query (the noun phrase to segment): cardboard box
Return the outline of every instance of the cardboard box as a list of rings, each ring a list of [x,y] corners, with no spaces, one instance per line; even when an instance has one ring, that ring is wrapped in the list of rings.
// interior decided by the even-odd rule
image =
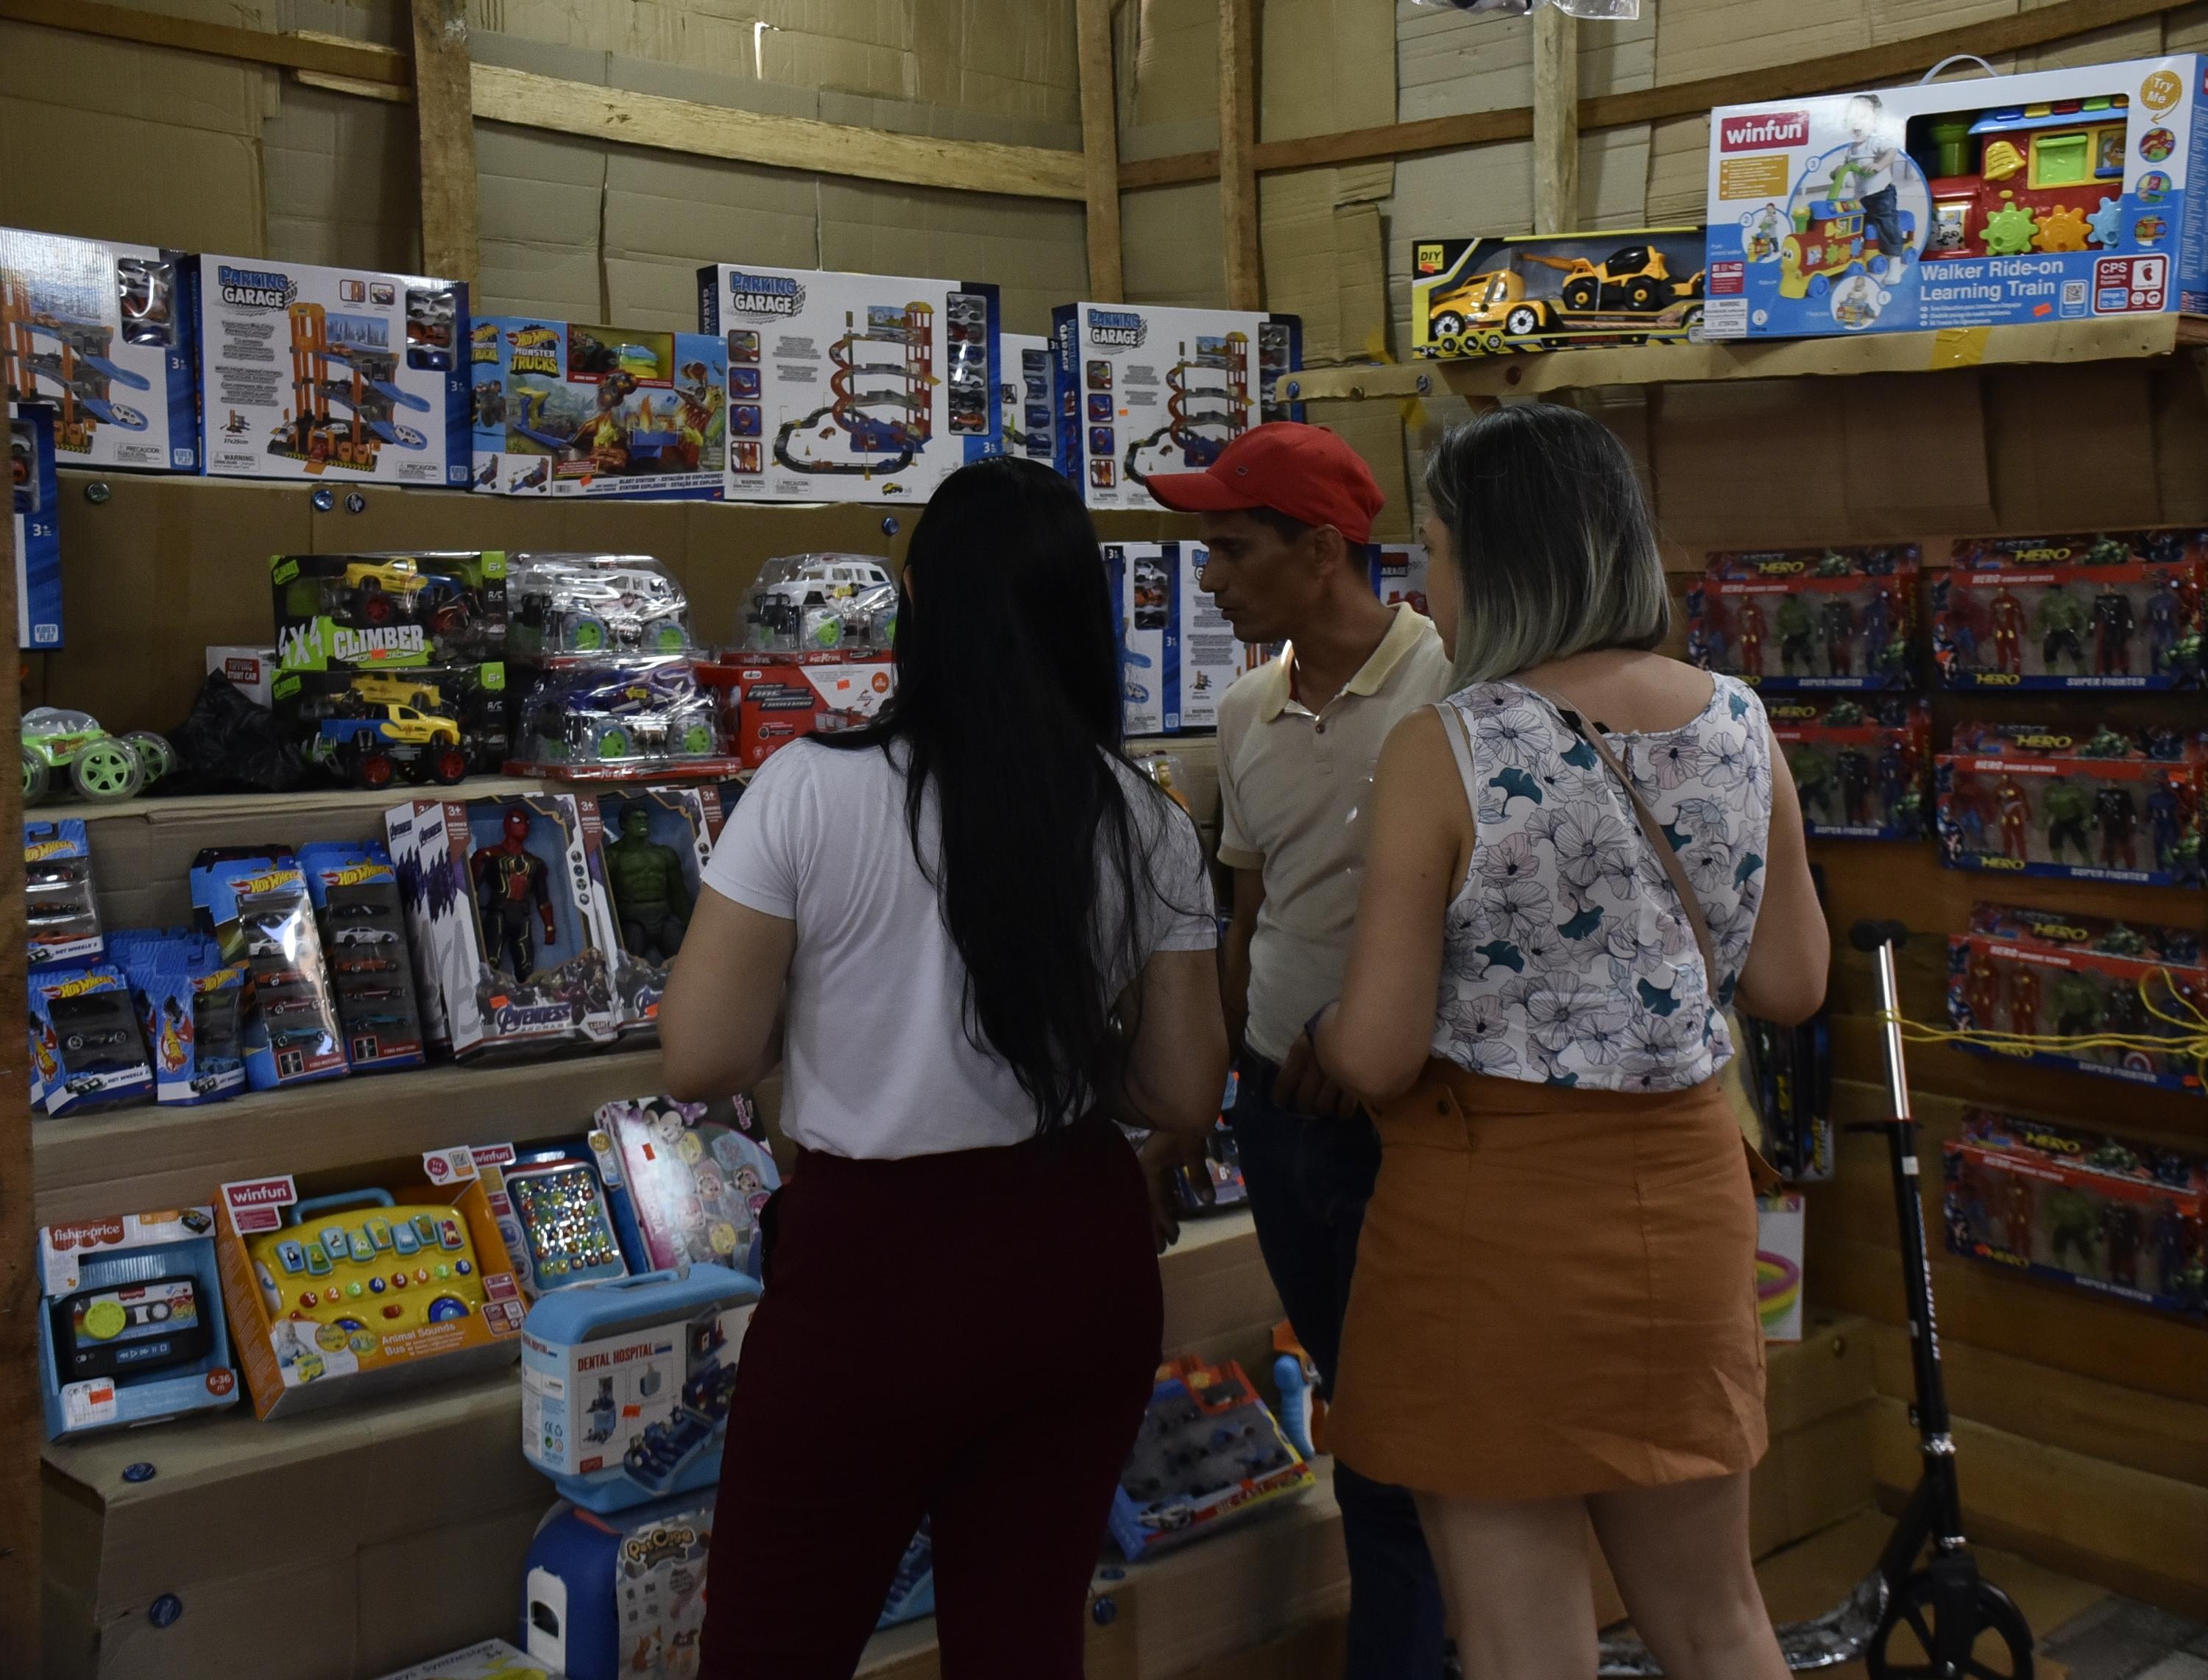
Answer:
[[[557,1680],[551,1671],[502,1639],[490,1639],[384,1676],[384,1680]]]
[[[279,663],[275,648],[233,645],[207,646],[205,651],[207,673],[220,675],[257,704],[266,708],[272,705],[272,681]]]
[[[1005,453],[1056,464],[1056,406],[1054,398],[1055,358],[1049,337],[1006,333],[1000,336],[1002,416],[1000,423]]]
[[[464,487],[471,480],[467,287],[457,280],[211,255],[191,259],[183,270],[201,345],[200,398],[204,471],[213,476]]]
[[[527,316],[475,316],[471,329],[473,410],[473,489],[502,495],[710,500],[723,496],[727,465],[727,350],[717,335],[578,323]]]
[[[11,472],[11,549],[14,567],[19,651],[56,649],[62,645],[62,583],[53,411],[34,405],[19,406],[11,401],[8,406]]]
[[[1429,561],[1427,550],[1422,543],[1371,543],[1368,549],[1371,579],[1376,594],[1383,603],[1392,606],[1407,601],[1422,615],[1427,613],[1426,583]]]
[[[277,555],[269,562],[280,669],[293,671],[495,663],[504,659],[508,618],[507,555],[499,550],[417,551]]]
[[[2208,126],[2200,118],[2205,58],[2187,54],[2007,76],[1719,107],[1712,113],[1707,201],[1708,281],[1704,332],[1712,339],[1786,337],[2060,321],[2114,315],[2208,310]]]
[[[806,735],[863,726],[875,717],[895,690],[896,668],[889,654],[868,656],[760,655],[737,663],[699,667],[700,677],[718,691],[730,751],[753,770],[782,747]]]
[[[723,335],[728,366],[729,457],[727,495],[739,500],[821,501],[927,501],[935,484],[959,465],[1001,452],[999,292],[993,284],[719,264],[699,269],[701,330]]]
[[[1414,356],[1448,358],[1582,346],[1685,340],[1698,334],[1703,310],[1706,232],[1696,227],[1413,241],[1410,321]]]
[[[1120,615],[1125,731],[1129,735],[1168,734],[1215,728],[1218,699],[1245,667],[1245,649],[1200,582],[1207,552],[1200,543],[1177,542],[1107,543],[1102,549]]]
[[[1691,662],[1767,691],[1905,689],[1915,681],[1916,609],[1919,552],[1914,545],[1875,548],[1779,549],[1711,555],[1705,576],[1687,591],[1686,652]]]
[[[1143,484],[1152,474],[1199,471],[1209,465],[1228,443],[1264,420],[1301,418],[1300,405],[1271,402],[1272,381],[1301,366],[1301,326],[1296,316],[1220,310],[1083,303],[1060,306],[1054,313],[1059,466],[1095,508],[1157,509]]]
[[[195,318],[181,297],[180,278],[189,260],[172,250],[0,228],[0,385],[19,404],[43,405],[52,413],[56,454],[71,465],[188,472],[199,470]]]

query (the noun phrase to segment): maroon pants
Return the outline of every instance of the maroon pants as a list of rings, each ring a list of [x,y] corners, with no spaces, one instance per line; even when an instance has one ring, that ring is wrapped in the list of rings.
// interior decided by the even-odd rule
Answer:
[[[1018,1146],[891,1161],[861,1161],[808,1153],[770,1209],[765,1292],[746,1336],[734,1390],[709,1573],[702,1680],[848,1680],[874,1626],[903,1551],[924,1515],[932,1518],[941,1670],[946,1680],[1079,1680],[1087,1596],[1113,1489],[1146,1406],[1161,1349],[1162,1304],[1141,1173],[1127,1144],[1107,1125],[1089,1122]]]

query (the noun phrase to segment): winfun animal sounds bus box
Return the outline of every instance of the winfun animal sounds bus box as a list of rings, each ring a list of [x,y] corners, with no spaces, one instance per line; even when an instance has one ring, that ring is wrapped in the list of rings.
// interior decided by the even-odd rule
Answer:
[[[1702,329],[1710,339],[1772,338],[2050,322],[2208,308],[2208,231],[2201,202],[2208,160],[2202,56],[2181,55],[2049,71],[1719,108],[1713,113],[1707,199],[1707,292]]]

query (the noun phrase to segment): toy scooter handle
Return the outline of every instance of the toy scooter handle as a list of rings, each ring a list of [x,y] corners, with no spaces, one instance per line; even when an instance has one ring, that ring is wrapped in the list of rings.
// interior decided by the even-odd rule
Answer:
[[[1869,953],[1888,945],[1898,950],[1905,946],[1911,935],[1906,925],[1899,921],[1864,919],[1857,921],[1851,929],[1850,942],[1857,950]]]
[[[378,1188],[366,1188],[352,1191],[337,1193],[304,1199],[294,1204],[288,1211],[287,1223],[299,1224],[309,1212],[326,1211],[335,1208],[363,1205],[390,1207],[395,1205],[395,1198],[388,1191]]]

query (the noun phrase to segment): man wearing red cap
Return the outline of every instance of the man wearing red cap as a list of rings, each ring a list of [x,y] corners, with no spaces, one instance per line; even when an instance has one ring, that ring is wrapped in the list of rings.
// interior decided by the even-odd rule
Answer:
[[[1317,426],[1273,422],[1243,435],[1203,473],[1151,476],[1147,487],[1167,507],[1201,513],[1208,555],[1201,582],[1244,642],[1288,644],[1278,657],[1238,680],[1219,703],[1220,860],[1234,871],[1233,919],[1226,945],[1225,999],[1229,1027],[1239,1047],[1233,1127],[1263,1254],[1293,1329],[1330,1389],[1361,1222],[1380,1162],[1380,1143],[1371,1120],[1318,1070],[1304,1026],[1340,993],[1363,870],[1371,776],[1384,739],[1399,718],[1445,693],[1451,664],[1431,624],[1407,604],[1389,608],[1373,594],[1365,544],[1385,497],[1364,462],[1335,435]],[[1410,1494],[1335,1467],[1352,1582],[1347,1672],[1356,1680],[1437,1680],[1443,1672],[1443,1609]]]

